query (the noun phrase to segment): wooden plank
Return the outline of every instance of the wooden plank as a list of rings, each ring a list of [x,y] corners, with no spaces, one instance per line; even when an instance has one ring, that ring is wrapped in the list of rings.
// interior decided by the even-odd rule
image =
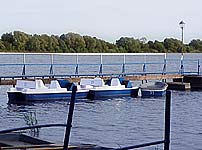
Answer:
[[[170,79],[179,78],[183,78],[183,76],[182,75],[174,74],[173,75],[169,74],[170,75],[149,75],[135,76],[125,76],[124,78],[128,80],[155,80]]]

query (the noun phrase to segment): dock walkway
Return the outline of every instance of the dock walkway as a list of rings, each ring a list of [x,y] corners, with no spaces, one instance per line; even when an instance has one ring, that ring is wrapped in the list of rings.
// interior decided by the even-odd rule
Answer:
[[[100,77],[106,79],[113,77],[123,77],[127,79],[136,81],[153,80],[181,79],[187,75],[201,76],[201,66],[202,62],[201,59],[194,59],[186,58],[182,55],[175,58],[168,58],[166,53],[109,53],[65,53],[0,53],[0,85],[4,85],[15,84],[16,79],[30,79],[30,80],[38,78],[43,79],[45,83],[49,83],[53,79],[67,79],[71,81],[80,81],[81,78],[89,78]]]

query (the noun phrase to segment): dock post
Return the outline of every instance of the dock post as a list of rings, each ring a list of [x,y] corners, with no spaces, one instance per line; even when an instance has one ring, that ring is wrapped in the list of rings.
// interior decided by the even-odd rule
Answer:
[[[170,122],[171,118],[170,120],[171,116],[170,118],[171,106],[171,91],[166,91],[166,96],[165,111],[165,126],[164,141],[164,150],[169,150],[170,144]]]
[[[71,99],[70,103],[68,116],[67,120],[67,124],[66,129],[64,141],[63,150],[67,150],[68,148],[69,141],[71,128],[72,126],[72,121],[74,108],[75,102],[75,100],[77,88],[78,87],[74,86],[72,92]]]

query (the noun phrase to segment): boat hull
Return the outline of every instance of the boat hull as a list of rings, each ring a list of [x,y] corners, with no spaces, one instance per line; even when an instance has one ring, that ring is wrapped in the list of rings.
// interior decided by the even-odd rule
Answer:
[[[112,90],[102,89],[95,89],[89,90],[88,97],[90,99],[104,98],[109,97],[137,97],[138,95],[138,90],[140,89],[136,88],[138,89],[116,89]]]
[[[39,93],[35,94],[37,93],[32,94],[17,92],[8,92],[9,103],[22,103],[35,102],[39,101],[40,102],[46,102],[62,100],[70,100],[72,92],[58,93]],[[76,98],[78,99],[87,98],[88,92],[84,91],[86,92],[77,92],[76,94]]]
[[[160,97],[165,96],[166,92],[166,90],[157,90],[159,91],[151,90],[141,90],[141,93],[142,97]]]

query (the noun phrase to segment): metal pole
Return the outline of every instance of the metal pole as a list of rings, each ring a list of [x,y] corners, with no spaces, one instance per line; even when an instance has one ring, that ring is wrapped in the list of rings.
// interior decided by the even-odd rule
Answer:
[[[182,20],[180,23],[182,32],[181,36],[183,37],[181,37],[182,47],[181,52],[183,56],[183,51],[184,37],[184,26],[185,24]]]
[[[182,26],[181,30],[182,28],[182,42],[181,55],[182,59],[183,57],[183,42],[184,44],[183,40],[184,41],[183,37],[183,33],[184,29],[183,31],[184,28]],[[183,67],[183,65],[181,66]],[[182,69],[183,69],[184,68],[182,68]]]
[[[76,94],[77,88],[77,86],[74,86],[72,92],[71,99],[70,103],[68,116],[67,121],[66,131],[64,141],[63,150],[67,150],[68,148],[70,133],[72,125],[72,120],[74,108]]]
[[[171,107],[171,91],[166,91],[166,97],[165,112],[165,127],[164,140],[165,144],[164,142],[164,150],[169,150],[170,142],[170,119],[171,115],[170,117]]]
[[[125,69],[126,57],[127,56],[123,55],[123,60],[122,73],[123,75],[125,73]]]
[[[52,76],[53,72],[53,61],[54,63],[53,58],[53,54],[51,54],[51,64],[49,74],[51,74]]]
[[[44,125],[37,125],[25,127],[14,128],[12,129],[2,130],[1,129],[0,134],[8,133],[16,131],[24,130],[37,128],[52,127],[58,127],[56,126],[65,127],[68,125],[66,124],[46,124]]]
[[[182,29],[182,45],[184,42],[184,38],[183,40],[184,35],[183,31],[184,33],[184,27],[180,28]]]
[[[166,56],[165,54],[164,60],[163,73],[163,75],[166,75],[166,65],[167,63]],[[163,78],[163,82],[166,82],[166,77],[164,80]]]
[[[163,74],[166,74],[166,63],[167,65],[166,53],[164,56],[164,61]]]
[[[200,60],[198,58],[198,75],[200,75]]]
[[[181,39],[182,45],[181,50],[181,54],[183,57],[183,50],[184,36],[184,28],[185,22],[182,20],[179,24],[182,31],[181,37],[182,35]]]
[[[147,75],[146,70],[147,57],[146,53],[144,56],[144,62],[145,62],[143,66],[143,72],[145,72],[144,76],[145,75],[146,76]],[[147,80],[144,81],[147,83]]]
[[[181,68],[181,73],[183,76],[184,72],[184,61],[183,63],[184,57],[182,53],[181,60],[181,65],[180,70]]]
[[[26,61],[25,54],[23,54],[23,68],[22,75],[25,75],[26,73],[26,64],[25,66]]]
[[[76,65],[75,74],[78,74],[78,70],[79,72],[78,67],[78,53],[76,56]]]
[[[184,42],[183,36],[183,32],[184,30],[183,29],[185,28],[181,27],[182,31],[182,42],[181,55],[181,69],[182,73],[181,73],[182,75],[184,71],[183,64],[183,42],[184,44],[183,40]]]
[[[78,64],[78,53],[76,56],[76,64]]]
[[[99,74],[102,74],[102,65],[103,67],[102,62],[103,64],[102,59],[102,54],[100,54],[100,67]]]

